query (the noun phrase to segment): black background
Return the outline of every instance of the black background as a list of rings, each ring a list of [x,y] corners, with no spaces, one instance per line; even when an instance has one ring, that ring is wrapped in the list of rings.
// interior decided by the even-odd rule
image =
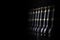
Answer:
[[[5,10],[5,13],[7,13],[7,14],[3,14],[6,15],[6,17],[4,17],[4,24],[7,24],[5,26],[8,26],[3,28],[7,28],[5,29],[5,32],[4,32],[5,34],[4,35],[6,35],[4,37],[6,37],[6,40],[8,38],[8,39],[17,39],[18,40],[19,39],[19,40],[30,40],[30,37],[29,34],[28,34],[29,30],[26,29],[30,26],[28,26],[28,22],[27,19],[28,19],[28,12],[29,12],[29,9],[36,8],[36,7],[45,6],[45,5],[47,6],[47,5],[55,5],[55,8],[56,10],[55,10],[55,21],[54,21],[54,25],[55,27],[54,26],[55,34],[54,34],[54,40],[56,39],[59,40],[60,38],[59,38],[59,33],[60,31],[59,30],[60,30],[60,28],[59,27],[60,25],[59,25],[59,22],[60,20],[59,19],[60,19],[60,15],[59,14],[60,13],[58,9],[59,9],[59,3],[56,3],[57,1],[54,0],[22,0],[22,1],[8,1],[8,2],[4,3],[4,7],[3,8],[6,8],[4,9]],[[6,9],[6,10],[5,9]],[[7,36],[7,37],[6,36]]]

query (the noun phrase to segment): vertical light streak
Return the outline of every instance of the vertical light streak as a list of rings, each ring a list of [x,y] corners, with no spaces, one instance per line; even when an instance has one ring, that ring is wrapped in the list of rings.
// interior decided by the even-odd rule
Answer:
[[[48,8],[47,20],[46,26],[44,30],[44,37],[46,32],[46,31],[48,27],[48,23],[49,19],[50,8]]]
[[[32,19],[32,23],[33,27],[32,26],[34,32],[36,30],[35,27],[35,11],[33,9],[33,15],[34,15]],[[34,24],[33,22],[34,20]]]
[[[37,40],[39,40],[39,28],[40,30],[39,25],[39,15],[40,17],[39,13],[40,15],[40,10],[38,10],[38,15],[36,16],[38,16],[37,20],[38,18],[38,22],[37,33]]]
[[[39,32],[41,25],[41,20],[40,20],[42,15],[42,11],[38,10],[38,18],[40,22],[38,27],[37,32]]]
[[[51,26],[49,30],[48,31],[48,37],[52,36],[51,35],[51,31],[53,27],[53,26],[54,14],[55,9],[53,7],[52,15],[51,22]]]
[[[38,16],[38,10],[35,11],[37,11],[36,16],[37,14],[36,22],[37,20],[37,28],[38,26],[38,22],[39,18],[38,20],[39,16],[38,18],[39,14]]]
[[[40,20],[40,25],[39,26],[41,30],[42,24],[41,26],[42,18],[42,12],[43,12],[41,7],[41,11]],[[40,30],[40,32],[41,32],[41,31]]]
[[[35,31],[37,31],[37,10],[35,10]]]
[[[46,10],[45,8],[44,14],[43,25],[43,27],[41,29],[41,33],[42,33],[45,26],[45,22],[46,18],[45,20],[46,16]]]

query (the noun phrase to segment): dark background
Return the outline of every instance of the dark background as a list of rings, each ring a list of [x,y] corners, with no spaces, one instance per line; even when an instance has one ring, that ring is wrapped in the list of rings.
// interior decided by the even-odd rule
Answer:
[[[60,16],[59,13],[60,13],[60,11],[59,11],[59,2],[57,3],[57,1],[54,0],[22,0],[22,1],[9,1],[4,3],[3,9],[5,10],[5,13],[7,13],[7,14],[3,14],[6,15],[6,17],[4,17],[5,19],[4,19],[4,24],[7,24],[3,26],[7,26],[7,27],[4,27],[4,29],[6,28],[6,30],[4,30],[5,31],[4,34],[5,36],[4,37],[6,37],[6,40],[8,38],[8,39],[17,39],[17,40],[20,39],[20,40],[30,40],[32,36],[29,35],[28,32],[30,31],[26,29],[28,28],[29,26],[28,26],[28,21],[27,21],[29,16],[28,16],[29,9],[36,8],[41,6],[47,6],[47,5],[55,5],[55,21],[54,21],[54,25],[55,27],[54,27],[55,32],[54,32],[55,33],[53,38],[54,40],[57,39],[58,40],[60,39],[59,36],[60,35],[60,25],[59,25],[60,24],[59,21],[60,21]],[[6,9],[6,8],[8,8]],[[5,8],[5,9],[4,8]],[[7,34],[7,35],[6,35]],[[7,36],[7,37],[6,36]]]

